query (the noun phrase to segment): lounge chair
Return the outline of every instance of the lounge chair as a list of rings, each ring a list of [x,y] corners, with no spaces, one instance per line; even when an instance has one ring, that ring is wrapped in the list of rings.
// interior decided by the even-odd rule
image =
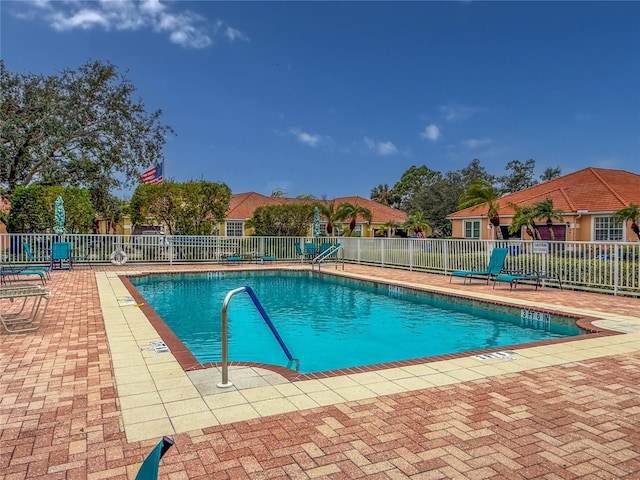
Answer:
[[[495,289],[496,282],[504,282],[510,284],[510,290],[517,286],[518,283],[523,282],[529,283],[533,281],[535,285],[536,292],[539,285],[540,287],[540,277],[535,273],[511,274],[503,273],[493,277],[493,288]]]
[[[0,268],[0,284],[7,284],[10,278],[15,278],[19,276],[28,276],[26,275],[34,276],[34,275],[39,277],[43,285],[45,284],[45,272],[40,270],[33,269],[29,269],[24,266],[20,265],[2,265]]]
[[[15,305],[6,309],[4,304],[0,309],[0,322],[9,333],[17,333],[37,330],[41,324],[45,316],[50,296],[50,292],[39,286],[28,284],[18,286],[14,285],[0,286],[0,299],[2,302],[9,301]]]
[[[26,270],[32,269],[30,270],[36,270],[44,272],[47,278],[50,279],[50,267],[46,265],[24,265]],[[29,244],[25,241],[23,244],[23,248],[29,260],[34,262],[38,261],[33,254]]]
[[[305,254],[302,250],[299,242],[295,242],[295,244],[296,254],[297,254],[299,258],[301,263],[303,262],[305,258]]]
[[[159,463],[161,459],[170,447],[174,445],[174,441],[165,436],[147,456],[141,466],[134,480],[157,480],[159,469]]]
[[[560,290],[563,290],[562,282],[559,275],[556,273],[534,272],[530,273],[503,273],[498,275],[493,278],[494,283],[493,287],[495,290],[495,282],[508,282],[510,285],[510,290],[518,286],[518,284],[523,282],[528,283],[534,282],[535,286],[535,290],[542,286],[542,280],[548,279],[557,280]]]
[[[486,278],[486,282],[488,285],[489,280],[497,276],[503,270],[508,250],[507,248],[494,248],[493,250],[487,266],[484,270],[477,270],[455,271],[452,272],[450,278],[450,284],[453,277],[462,277],[464,280],[463,284],[466,284],[466,280],[479,277]]]

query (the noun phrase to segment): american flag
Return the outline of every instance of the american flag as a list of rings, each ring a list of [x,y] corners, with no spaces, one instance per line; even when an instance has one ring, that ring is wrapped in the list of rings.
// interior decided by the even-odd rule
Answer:
[[[150,183],[159,184],[163,182],[163,173],[162,168],[163,170],[162,164],[158,164],[145,172],[141,175],[141,183]]]

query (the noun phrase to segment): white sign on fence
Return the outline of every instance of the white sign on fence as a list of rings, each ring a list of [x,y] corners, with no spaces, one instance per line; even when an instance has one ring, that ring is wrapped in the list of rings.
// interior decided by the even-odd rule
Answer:
[[[548,242],[546,242],[534,241],[533,246],[533,253],[536,254],[547,254],[549,251],[549,246]]]

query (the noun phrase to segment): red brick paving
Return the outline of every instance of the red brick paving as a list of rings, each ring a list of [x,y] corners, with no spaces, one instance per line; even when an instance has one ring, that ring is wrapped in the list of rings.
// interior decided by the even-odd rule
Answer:
[[[417,391],[213,427],[173,436],[176,444],[161,461],[160,479],[177,479],[357,478],[386,479],[597,479],[640,478],[640,353],[635,352]],[[14,335],[0,334],[0,479],[133,479],[140,463],[156,441],[126,443],[93,270],[87,267],[54,273],[48,287],[53,294],[45,324],[36,332]],[[640,300],[544,289],[544,304],[566,304],[636,316]],[[347,270],[445,285],[445,278],[407,272],[374,270],[347,266]],[[510,298],[531,298],[532,292],[520,290],[506,294]],[[460,291],[491,291],[479,283]],[[128,269],[168,269],[164,267],[132,266]]]

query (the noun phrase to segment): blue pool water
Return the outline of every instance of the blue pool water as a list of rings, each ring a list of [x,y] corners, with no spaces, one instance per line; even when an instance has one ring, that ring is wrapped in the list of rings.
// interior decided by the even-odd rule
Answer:
[[[538,322],[523,322],[520,317],[445,302],[411,294],[407,290],[382,284],[352,281],[327,275],[313,275],[308,272],[256,271],[249,272],[167,275],[153,275],[129,278],[134,286],[201,363],[221,361],[221,310],[225,296],[231,290],[244,286],[251,287],[294,357],[299,359],[299,372],[307,373],[511,345],[581,334],[577,327],[551,323],[544,328],[533,328]],[[236,362],[257,362],[291,367],[285,355],[248,295],[241,292],[229,302],[228,317],[229,360]]]

